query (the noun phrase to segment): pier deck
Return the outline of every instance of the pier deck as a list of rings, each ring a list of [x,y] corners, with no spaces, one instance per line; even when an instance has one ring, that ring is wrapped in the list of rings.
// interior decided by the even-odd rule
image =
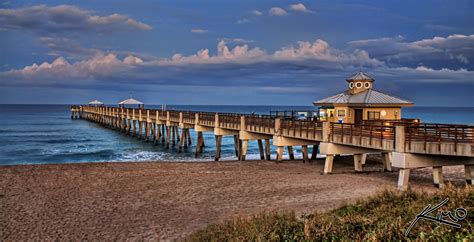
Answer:
[[[359,124],[322,122],[309,120],[296,120],[290,117],[280,116],[185,111],[123,108],[100,106],[75,106],[71,108],[72,118],[80,118],[92,121],[154,143],[161,143],[167,147],[178,144],[180,148],[186,148],[191,142],[189,129],[194,129],[197,133],[196,156],[200,154],[204,145],[202,132],[212,132],[215,136],[216,146],[215,161],[219,160],[222,136],[234,136],[236,155],[239,160],[245,160],[249,141],[257,141],[261,159],[270,160],[270,140],[277,149],[277,161],[283,161],[283,149],[287,148],[290,159],[294,159],[293,146],[302,146],[303,161],[309,161],[308,146],[313,146],[311,159],[315,159],[317,150],[326,155],[324,174],[332,173],[334,155],[343,154],[354,154],[354,168],[356,172],[362,171],[367,153],[382,153],[385,157],[383,167],[390,172],[394,166],[400,169],[398,185],[402,190],[407,188],[410,169],[422,167],[433,167],[434,185],[443,186],[442,166],[457,165],[464,164],[466,180],[471,185],[474,179],[474,126],[466,125],[432,124],[409,121],[369,121]]]

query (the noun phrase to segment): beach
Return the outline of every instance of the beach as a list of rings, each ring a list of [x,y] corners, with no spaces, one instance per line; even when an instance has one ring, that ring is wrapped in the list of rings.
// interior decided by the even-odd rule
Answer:
[[[325,211],[372,195],[384,189],[395,189],[398,172],[383,172],[379,155],[369,155],[364,173],[353,173],[352,157],[336,157],[333,175],[322,175],[324,161],[320,159],[309,164],[298,161],[287,161],[280,163],[272,161],[176,162],[151,162],[97,163],[0,166],[0,240],[54,239],[69,240],[102,240],[106,239],[121,240],[130,239],[159,240],[178,239],[210,224],[224,221],[237,216],[247,216],[261,212],[279,210],[294,210],[298,215],[316,211]],[[412,188],[433,191],[431,168],[413,170],[410,180]],[[454,166],[444,168],[445,181],[464,184],[463,166]]]

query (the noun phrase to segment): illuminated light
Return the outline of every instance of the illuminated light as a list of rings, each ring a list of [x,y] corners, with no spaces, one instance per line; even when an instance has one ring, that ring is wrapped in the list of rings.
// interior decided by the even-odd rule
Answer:
[[[380,113],[382,117],[385,117],[387,113],[386,112],[385,110],[382,110]]]

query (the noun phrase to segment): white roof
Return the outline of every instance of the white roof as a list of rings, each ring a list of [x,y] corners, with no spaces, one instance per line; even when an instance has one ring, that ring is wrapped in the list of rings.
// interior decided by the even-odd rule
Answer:
[[[123,105],[143,105],[144,103],[133,98],[129,98],[129,99],[124,100],[118,103],[118,104]]]
[[[92,100],[94,101],[90,101],[89,104],[94,105],[102,105],[103,103],[97,100]]]

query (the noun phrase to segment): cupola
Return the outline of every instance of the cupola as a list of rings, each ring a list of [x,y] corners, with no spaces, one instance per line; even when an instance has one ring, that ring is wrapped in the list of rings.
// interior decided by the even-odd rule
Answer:
[[[349,86],[348,92],[351,94],[355,94],[366,91],[366,90],[371,89],[374,81],[374,79],[366,73],[360,71],[347,78],[346,80],[348,83],[348,88]]]

